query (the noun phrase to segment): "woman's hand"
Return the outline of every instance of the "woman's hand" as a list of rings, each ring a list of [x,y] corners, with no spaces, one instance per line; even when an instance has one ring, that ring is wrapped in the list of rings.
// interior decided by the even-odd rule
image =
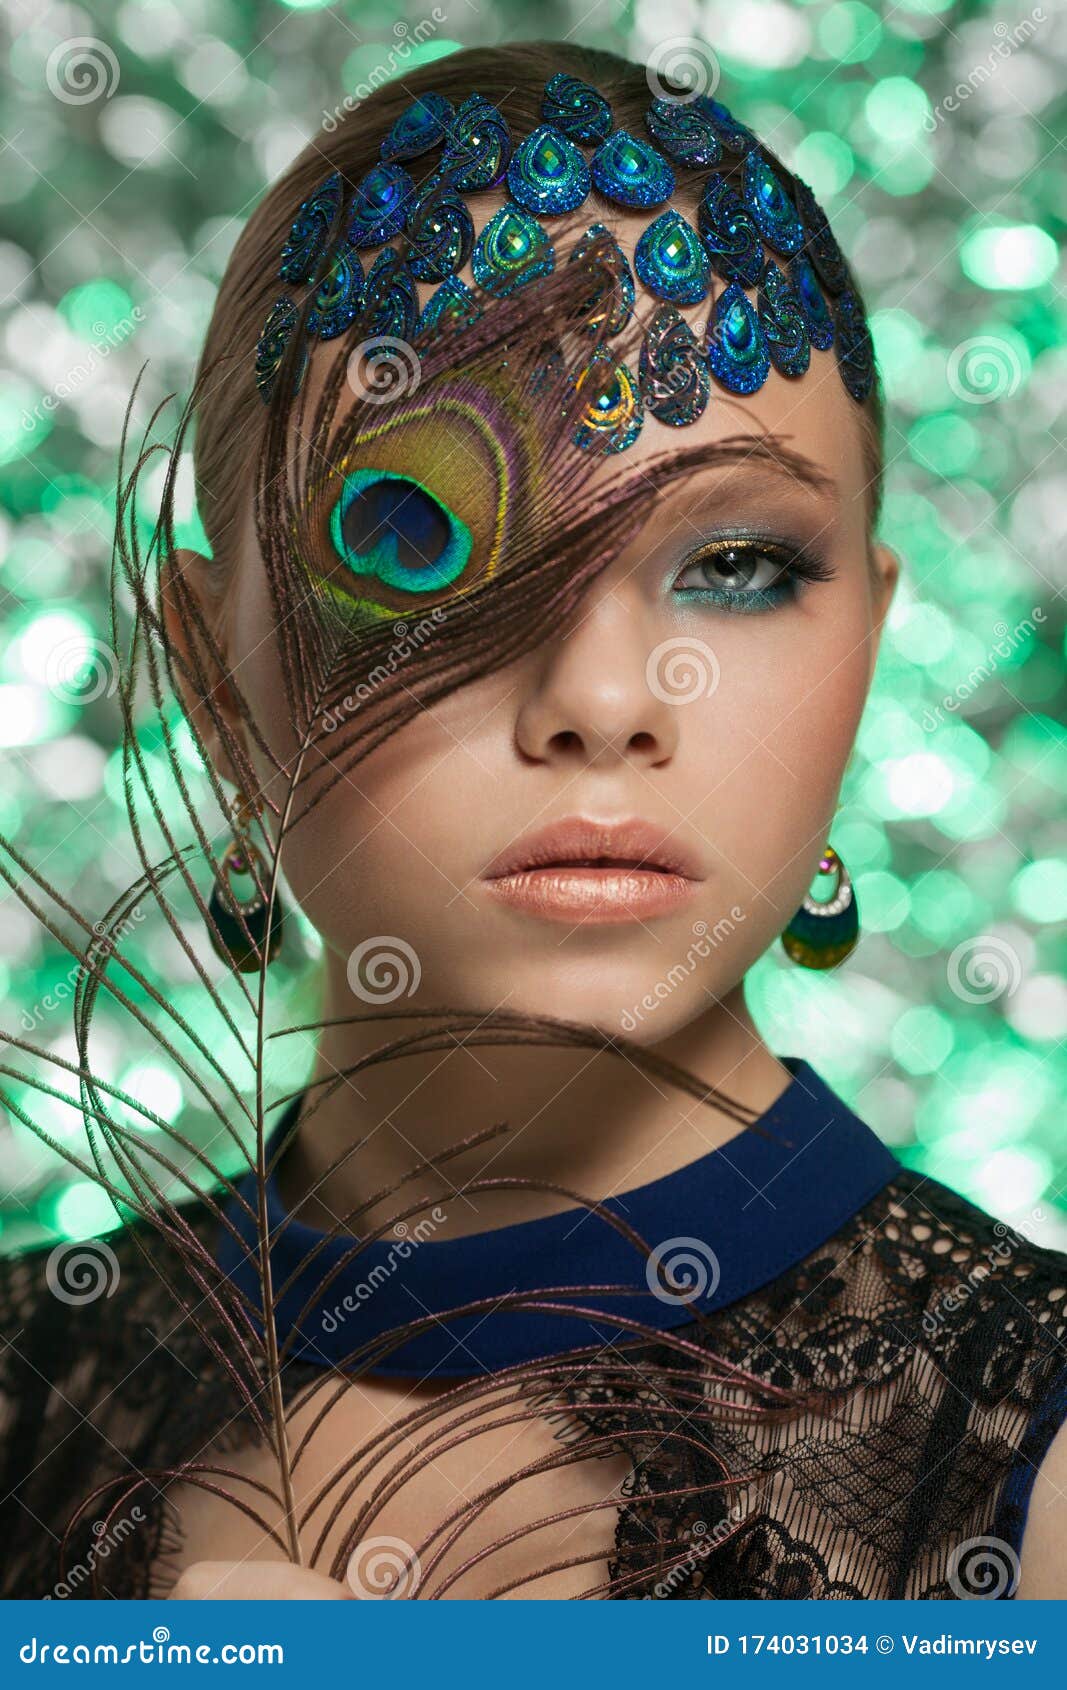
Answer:
[[[183,1571],[169,1594],[169,1599],[308,1600],[354,1600],[352,1592],[344,1585],[319,1573],[283,1561],[247,1560],[243,1561],[202,1561],[192,1564]]]

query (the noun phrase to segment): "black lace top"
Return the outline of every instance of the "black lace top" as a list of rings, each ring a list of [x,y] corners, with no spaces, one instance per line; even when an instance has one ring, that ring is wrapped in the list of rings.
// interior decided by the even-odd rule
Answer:
[[[792,1219],[795,1259],[737,1295],[733,1263],[679,1313],[677,1299],[659,1323],[681,1347],[649,1335],[627,1342],[628,1385],[592,1346],[587,1365],[565,1385],[572,1439],[618,1440],[631,1469],[619,1507],[607,1596],[615,1598],[945,1598],[1013,1595],[1030,1490],[1038,1467],[1067,1412],[1067,1256],[1033,1244],[936,1181],[900,1167],[804,1064],[793,1063],[793,1095],[833,1101],[852,1138],[827,1131],[782,1134],[774,1209],[802,1204],[801,1226]],[[57,1294],[47,1249],[0,1262],[0,1501],[4,1549],[0,1585],[3,1597],[144,1597],[166,1593],[181,1537],[163,1471],[255,1438],[215,1355],[182,1306],[191,1300],[182,1263],[153,1238],[159,1275],[148,1266],[132,1230],[109,1237],[108,1293],[87,1301]],[[282,1377],[287,1406],[326,1363],[305,1322]],[[829,1226],[841,1162],[875,1188]],[[799,1409],[749,1415],[765,1387],[798,1394]],[[196,1234],[214,1249],[219,1228],[207,1205],[193,1205],[187,1213]],[[776,1230],[774,1215],[753,1205],[750,1230],[757,1257]],[[103,1486],[116,1479],[126,1499],[122,1522],[107,1525]],[[720,1151],[744,1174],[751,1128]],[[699,1204],[708,1202],[703,1161],[688,1182]],[[535,1322],[545,1359],[546,1379],[558,1347]],[[619,1212],[642,1213],[641,1192],[617,1199]],[[674,1231],[691,1245],[694,1214],[685,1212]],[[545,1265],[545,1284],[560,1285],[559,1259]],[[868,1177],[878,1155],[886,1159],[880,1179]],[[198,1299],[200,1323],[214,1317]]]

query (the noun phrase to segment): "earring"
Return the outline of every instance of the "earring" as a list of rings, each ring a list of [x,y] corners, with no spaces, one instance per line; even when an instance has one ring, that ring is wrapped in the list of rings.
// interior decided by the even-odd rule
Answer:
[[[859,931],[858,908],[853,885],[842,860],[828,845],[819,863],[819,873],[835,875],[835,884],[829,899],[817,902],[809,893],[781,936],[783,946],[792,961],[809,968],[824,969],[836,966],[848,956],[856,945]]]
[[[276,894],[268,925],[267,898],[260,888],[266,886],[268,874],[261,854],[249,836],[248,826],[254,808],[242,792],[238,802],[234,836],[223,855],[208,903],[210,941],[217,955],[238,973],[258,972],[274,960],[280,948],[284,918],[282,906]],[[239,896],[233,884],[234,875],[247,877],[252,886],[244,897]]]

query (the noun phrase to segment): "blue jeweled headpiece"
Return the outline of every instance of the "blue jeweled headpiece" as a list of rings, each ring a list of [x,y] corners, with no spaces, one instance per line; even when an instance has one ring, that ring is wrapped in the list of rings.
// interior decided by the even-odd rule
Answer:
[[[405,339],[462,327],[482,314],[478,293],[501,297],[555,269],[552,238],[539,220],[574,212],[594,191],[616,205],[656,212],[636,243],[633,271],[611,233],[596,221],[574,247],[572,260],[600,236],[609,288],[588,302],[592,329],[606,316],[604,336],[618,335],[634,316],[635,277],[660,303],[644,325],[637,374],[601,345],[573,381],[590,399],[574,440],[618,452],[637,438],[645,412],[674,427],[694,421],[708,405],[712,378],[734,394],[759,389],[772,369],[793,378],[808,370],[812,350],[834,349],[842,382],[855,401],[865,401],[876,379],[871,334],[847,264],[811,189],[798,179],[791,194],[755,138],[717,99],[654,97],[644,115],[649,140],[615,127],[609,102],[586,82],[560,72],[546,82],[538,127],[516,140],[500,110],[475,92],[457,107],[438,93],[422,94],[402,113],[380,145],[380,160],[347,195],[339,172],[332,172],[299,207],[281,256],[278,278],[292,287],[314,286],[306,335],[326,340],[345,332],[358,317],[365,332]],[[293,296],[275,299],[256,350],[256,381],[266,401],[300,313]],[[678,171],[704,170],[695,226],[670,205]],[[509,197],[477,236],[464,195],[503,185]],[[703,338],[695,335],[676,307],[712,299]],[[438,166],[417,188],[406,165],[439,148]],[[727,153],[741,161],[739,188],[721,173]],[[438,284],[420,311],[417,283]],[[366,272],[359,252],[377,246],[382,248]],[[337,228],[341,234],[324,274],[321,265]],[[469,262],[476,287],[472,291],[457,274]],[[306,346],[295,373],[298,386],[307,363]]]

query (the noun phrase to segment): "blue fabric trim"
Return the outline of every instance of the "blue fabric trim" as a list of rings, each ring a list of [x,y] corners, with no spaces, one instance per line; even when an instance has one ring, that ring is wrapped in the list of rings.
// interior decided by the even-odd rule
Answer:
[[[1028,1423],[1010,1469],[1003,1485],[992,1528],[993,1535],[1005,1542],[1018,1557],[1021,1553],[1031,1499],[1038,1471],[1057,1434],[1067,1419],[1067,1363],[1056,1376],[1050,1389]],[[1014,1595],[1014,1589],[1005,1591],[1000,1599],[1011,1599]]]
[[[651,1183],[606,1200],[603,1206],[628,1222],[653,1250],[671,1241],[683,1272],[686,1243],[696,1243],[695,1270],[701,1274],[701,1248],[715,1259],[702,1294],[689,1300],[652,1294],[643,1254],[598,1216],[579,1208],[454,1239],[421,1241],[404,1251],[389,1237],[374,1241],[321,1291],[321,1282],[354,1244],[350,1234],[331,1239],[307,1268],[302,1264],[323,1233],[287,1216],[274,1179],[267,1186],[274,1284],[295,1279],[276,1309],[279,1331],[286,1337],[310,1305],[294,1337],[291,1355],[328,1367],[412,1320],[430,1317],[430,1326],[381,1359],[373,1371],[383,1376],[468,1377],[583,1346],[626,1338],[615,1322],[547,1310],[485,1307],[472,1314],[434,1322],[432,1317],[484,1299],[555,1289],[545,1301],[623,1316],[663,1332],[691,1324],[695,1317],[738,1301],[793,1267],[832,1236],[902,1170],[895,1156],[802,1059],[783,1058],[793,1077],[775,1103],[754,1123],[709,1154]],[[217,1261],[255,1305],[259,1300],[254,1221],[232,1202],[227,1212],[241,1242],[224,1230],[216,1246]],[[299,1099],[270,1135],[270,1144],[280,1143],[299,1106]],[[255,1183],[249,1175],[238,1189],[251,1201]]]

